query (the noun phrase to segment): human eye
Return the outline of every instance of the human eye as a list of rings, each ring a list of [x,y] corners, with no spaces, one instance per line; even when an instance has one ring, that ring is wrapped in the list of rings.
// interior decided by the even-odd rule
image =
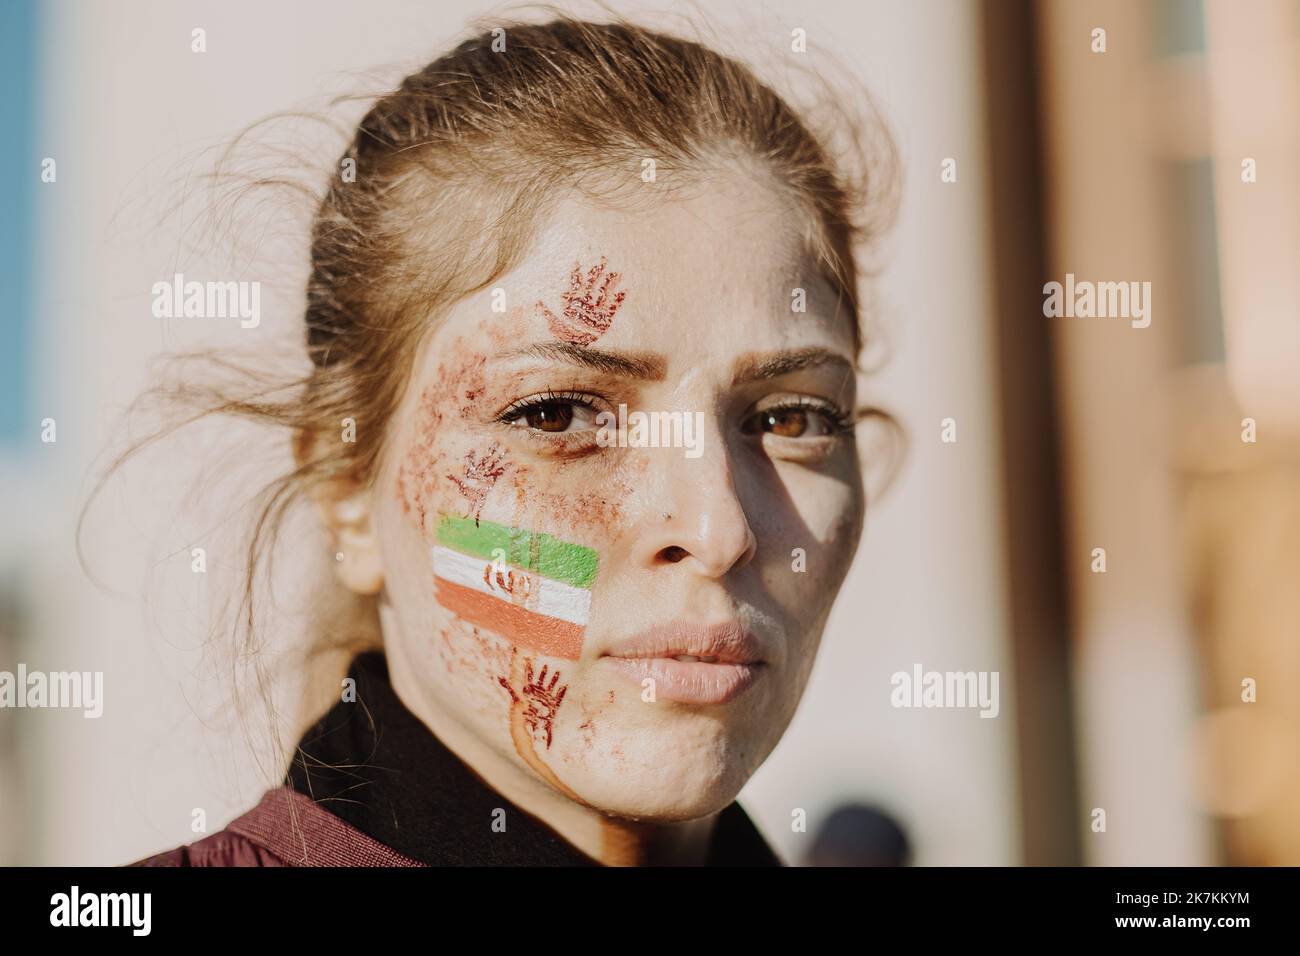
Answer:
[[[764,436],[769,435],[785,440],[833,439],[852,434],[854,421],[852,415],[833,403],[808,396],[776,397],[749,415],[740,426],[743,433]]]
[[[514,401],[496,417],[497,422],[526,430],[533,435],[541,437],[567,435],[597,429],[597,397],[577,392],[554,392],[549,390],[543,393]]]

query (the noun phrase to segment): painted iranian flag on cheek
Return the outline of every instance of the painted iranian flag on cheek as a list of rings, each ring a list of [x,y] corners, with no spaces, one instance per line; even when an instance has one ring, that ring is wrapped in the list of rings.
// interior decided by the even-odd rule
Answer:
[[[590,607],[590,592],[599,566],[596,551],[546,534],[464,517],[440,514],[432,557],[439,604],[463,619],[502,636],[514,644],[551,656],[573,660],[579,659]]]

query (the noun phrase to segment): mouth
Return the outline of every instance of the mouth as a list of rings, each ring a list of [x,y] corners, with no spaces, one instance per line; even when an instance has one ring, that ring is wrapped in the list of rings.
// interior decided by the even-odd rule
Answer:
[[[647,677],[653,681],[655,697],[691,705],[717,705],[733,700],[754,684],[766,666],[760,642],[752,633],[733,621],[706,626],[683,620],[654,627],[643,633],[615,643],[600,658],[644,688]]]

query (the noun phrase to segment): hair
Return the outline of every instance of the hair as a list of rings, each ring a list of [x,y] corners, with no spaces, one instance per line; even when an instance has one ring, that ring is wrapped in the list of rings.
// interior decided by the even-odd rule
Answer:
[[[510,23],[479,31],[378,99],[364,116],[315,207],[306,295],[306,373],[286,381],[257,380],[247,364],[214,355],[201,356],[212,368],[236,375],[237,386],[186,374],[147,393],[192,412],[129,449],[114,461],[90,498],[128,457],[169,432],[208,415],[232,416],[281,427],[297,441],[315,435],[314,452],[262,489],[248,541],[234,657],[253,660],[263,643],[257,625],[259,571],[269,577],[275,541],[290,507],[324,482],[369,482],[383,453],[390,419],[406,388],[419,341],[453,303],[489,285],[517,262],[556,199],[572,189],[597,198],[659,196],[740,164],[794,199],[805,215],[804,238],[862,345],[859,251],[893,219],[894,144],[867,96],[827,92],[832,130],[816,136],[792,106],[745,65],[696,41],[653,31],[616,18],[600,23],[559,15],[545,23]],[[312,636],[311,647],[352,652],[377,640],[372,599],[337,594],[352,610]],[[344,418],[356,421],[355,442],[334,439]],[[642,184],[643,159],[655,163],[655,186]],[[269,676],[258,668],[255,682],[269,701]],[[837,158],[827,145],[832,132],[846,140]]]

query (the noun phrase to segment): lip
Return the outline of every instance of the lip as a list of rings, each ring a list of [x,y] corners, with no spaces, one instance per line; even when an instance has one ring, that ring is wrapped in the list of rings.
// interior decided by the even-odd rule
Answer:
[[[705,625],[686,621],[675,621],[660,625],[616,643],[602,655],[616,669],[639,684],[647,678],[653,679],[656,697],[684,704],[717,705],[735,699],[752,685],[765,667],[760,643],[753,634],[734,621]],[[689,656],[714,660],[678,661],[677,656]]]

